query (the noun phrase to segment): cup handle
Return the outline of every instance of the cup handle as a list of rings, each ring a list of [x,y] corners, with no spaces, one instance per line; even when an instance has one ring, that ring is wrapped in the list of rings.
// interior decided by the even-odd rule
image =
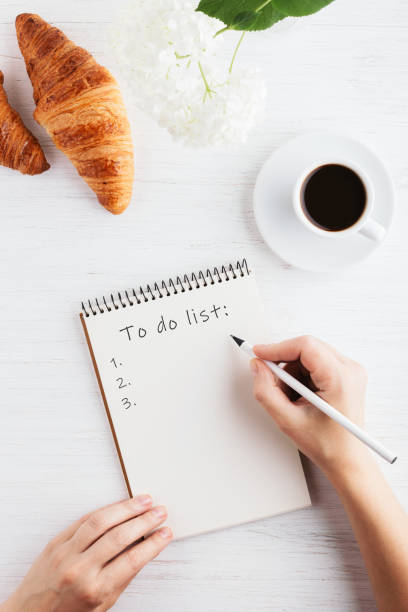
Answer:
[[[381,224],[376,221],[372,219],[368,219],[366,223],[362,227],[359,232],[368,238],[378,243],[382,241],[385,236],[386,232],[385,228]]]

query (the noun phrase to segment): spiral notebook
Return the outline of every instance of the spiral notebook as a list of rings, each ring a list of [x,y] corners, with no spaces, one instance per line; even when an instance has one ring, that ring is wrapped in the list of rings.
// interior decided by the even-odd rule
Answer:
[[[278,429],[252,395],[252,383],[247,356],[239,351],[229,334],[241,336],[252,342],[265,342],[268,338],[268,326],[252,271],[245,260],[230,265],[190,274],[83,302],[80,316],[129,494],[151,493],[155,502],[166,505],[169,513],[168,521],[176,539],[256,520],[311,505],[297,449]]]

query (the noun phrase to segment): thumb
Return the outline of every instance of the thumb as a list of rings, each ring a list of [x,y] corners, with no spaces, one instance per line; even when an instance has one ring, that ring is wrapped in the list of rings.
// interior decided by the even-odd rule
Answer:
[[[280,429],[284,430],[294,425],[294,421],[300,416],[299,412],[299,408],[294,405],[285,394],[279,385],[279,381],[263,361],[254,358],[250,363],[251,369],[254,376],[253,391],[255,397],[272,417]]]

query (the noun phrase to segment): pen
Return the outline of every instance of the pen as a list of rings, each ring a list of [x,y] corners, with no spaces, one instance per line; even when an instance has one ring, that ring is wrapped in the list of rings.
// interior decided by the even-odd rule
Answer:
[[[390,452],[387,448],[354,423],[349,419],[304,385],[280,366],[270,361],[262,360],[278,378],[295,391],[306,399],[312,404],[342,426],[384,459],[392,464],[396,461],[397,457],[394,453]],[[231,335],[232,338],[241,350],[248,354],[252,358],[260,359],[255,354],[252,348],[246,341],[235,336]]]

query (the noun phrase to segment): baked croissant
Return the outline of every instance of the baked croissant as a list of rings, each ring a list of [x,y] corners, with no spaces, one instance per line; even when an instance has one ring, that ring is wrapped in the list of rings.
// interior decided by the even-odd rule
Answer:
[[[25,126],[22,121],[19,115],[10,105],[5,91],[3,87],[4,79],[4,74],[0,71],[0,164],[7,167],[17,170],[24,174],[34,175],[39,174],[45,171],[50,167],[37,140]]]
[[[99,65],[91,54],[68,39],[62,31],[52,26],[36,14],[19,14],[16,19],[16,29],[19,44],[33,88],[34,99],[36,106],[34,117],[48,132],[57,147],[67,155],[77,170],[97,196],[100,203],[113,214],[119,214],[124,211],[130,202],[134,175],[133,150],[130,128],[120,90],[115,80],[107,69]]]

